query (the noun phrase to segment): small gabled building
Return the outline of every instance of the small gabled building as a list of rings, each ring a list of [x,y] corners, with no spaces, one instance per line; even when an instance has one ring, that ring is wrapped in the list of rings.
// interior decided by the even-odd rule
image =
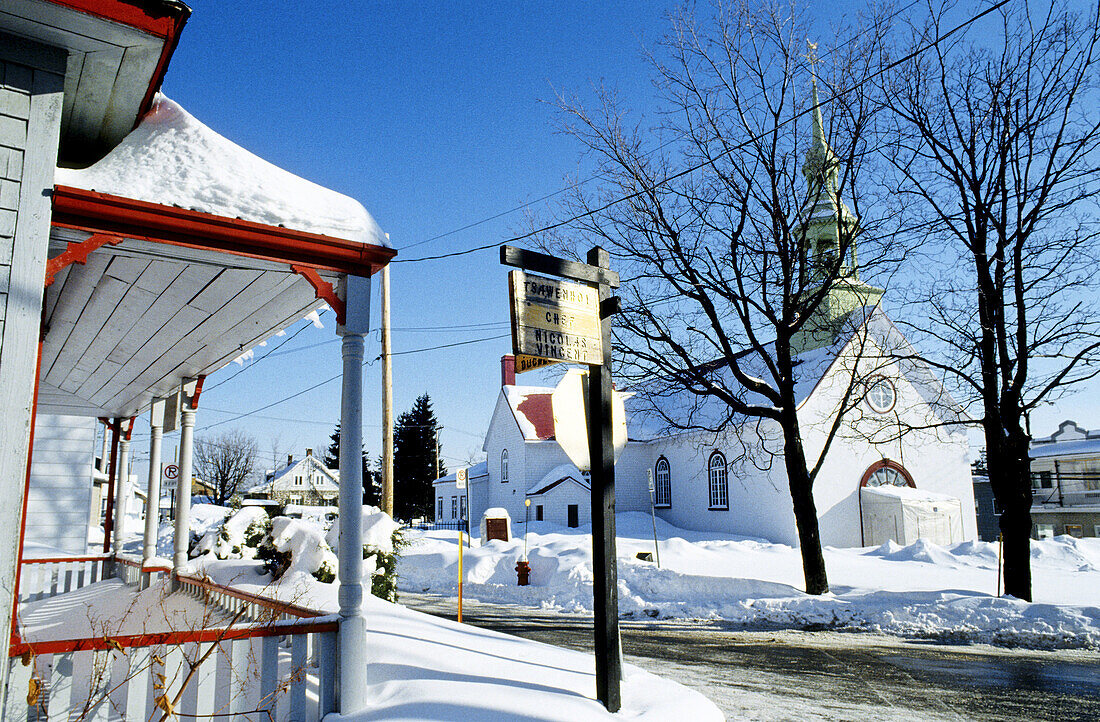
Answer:
[[[306,449],[306,456],[296,461],[293,456],[289,454],[286,465],[267,474],[265,481],[249,490],[247,498],[269,500],[284,505],[319,506],[335,506],[339,493],[339,471],[327,468],[321,460],[314,456],[311,449]]]

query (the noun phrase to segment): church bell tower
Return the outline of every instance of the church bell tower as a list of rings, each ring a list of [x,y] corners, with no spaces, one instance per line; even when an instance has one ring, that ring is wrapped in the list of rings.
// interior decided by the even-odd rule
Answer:
[[[877,305],[884,291],[860,281],[856,250],[859,228],[857,219],[839,197],[838,182],[839,161],[825,138],[816,77],[812,81],[813,116],[811,145],[806,154],[802,169],[808,188],[808,198],[799,215],[796,229],[804,232],[803,241],[810,278],[830,285],[827,294],[806,323],[792,339],[793,351],[800,353],[831,344],[851,313],[863,307]],[[838,260],[841,251],[844,257]]]

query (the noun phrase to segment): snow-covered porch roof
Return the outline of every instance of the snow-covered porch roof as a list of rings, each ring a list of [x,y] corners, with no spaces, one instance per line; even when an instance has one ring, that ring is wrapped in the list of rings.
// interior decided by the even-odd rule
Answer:
[[[170,395],[185,378],[207,375],[327,301],[341,317],[340,274],[370,276],[395,255],[374,220],[357,201],[300,178],[257,157],[206,127],[173,102],[161,97],[142,123],[104,159],[85,170],[57,169],[45,304],[39,409],[52,412],[121,417],[136,415],[153,397]]]

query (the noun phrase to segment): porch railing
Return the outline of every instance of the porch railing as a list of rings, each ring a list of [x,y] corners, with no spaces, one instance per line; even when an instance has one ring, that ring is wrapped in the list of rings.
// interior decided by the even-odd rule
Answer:
[[[209,605],[216,606],[232,616],[253,622],[286,621],[309,619],[325,616],[323,612],[291,603],[283,602],[252,593],[217,584],[207,579],[189,575],[175,575],[181,590]]]
[[[109,577],[112,555],[108,554],[82,556],[23,559],[19,583],[18,598],[20,602],[32,601],[73,591]]]
[[[116,577],[131,586],[141,585],[143,589],[161,575],[169,573],[170,569],[164,566],[143,567],[141,558],[118,554],[99,554],[83,556],[35,558],[22,560],[22,568],[20,574],[18,598],[20,602],[33,601],[73,591],[107,578]]]
[[[144,720],[152,718],[242,719],[269,722],[280,720],[318,721],[335,708],[337,618],[333,616],[239,627],[125,636],[13,644],[10,651],[7,704],[2,719],[24,721],[83,719],[108,720]]]

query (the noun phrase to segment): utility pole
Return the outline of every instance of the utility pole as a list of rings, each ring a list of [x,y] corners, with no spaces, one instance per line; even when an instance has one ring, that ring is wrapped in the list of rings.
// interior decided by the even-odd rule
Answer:
[[[439,432],[444,428],[440,425],[434,426],[434,439],[435,461],[434,472],[436,480],[441,477],[440,457],[439,454],[440,449],[439,438]]]
[[[382,510],[392,517],[394,512],[393,459],[393,423],[391,345],[390,316],[390,294],[389,265],[382,267],[381,313],[382,375],[383,379],[382,400],[382,416],[383,438],[382,463]]]

